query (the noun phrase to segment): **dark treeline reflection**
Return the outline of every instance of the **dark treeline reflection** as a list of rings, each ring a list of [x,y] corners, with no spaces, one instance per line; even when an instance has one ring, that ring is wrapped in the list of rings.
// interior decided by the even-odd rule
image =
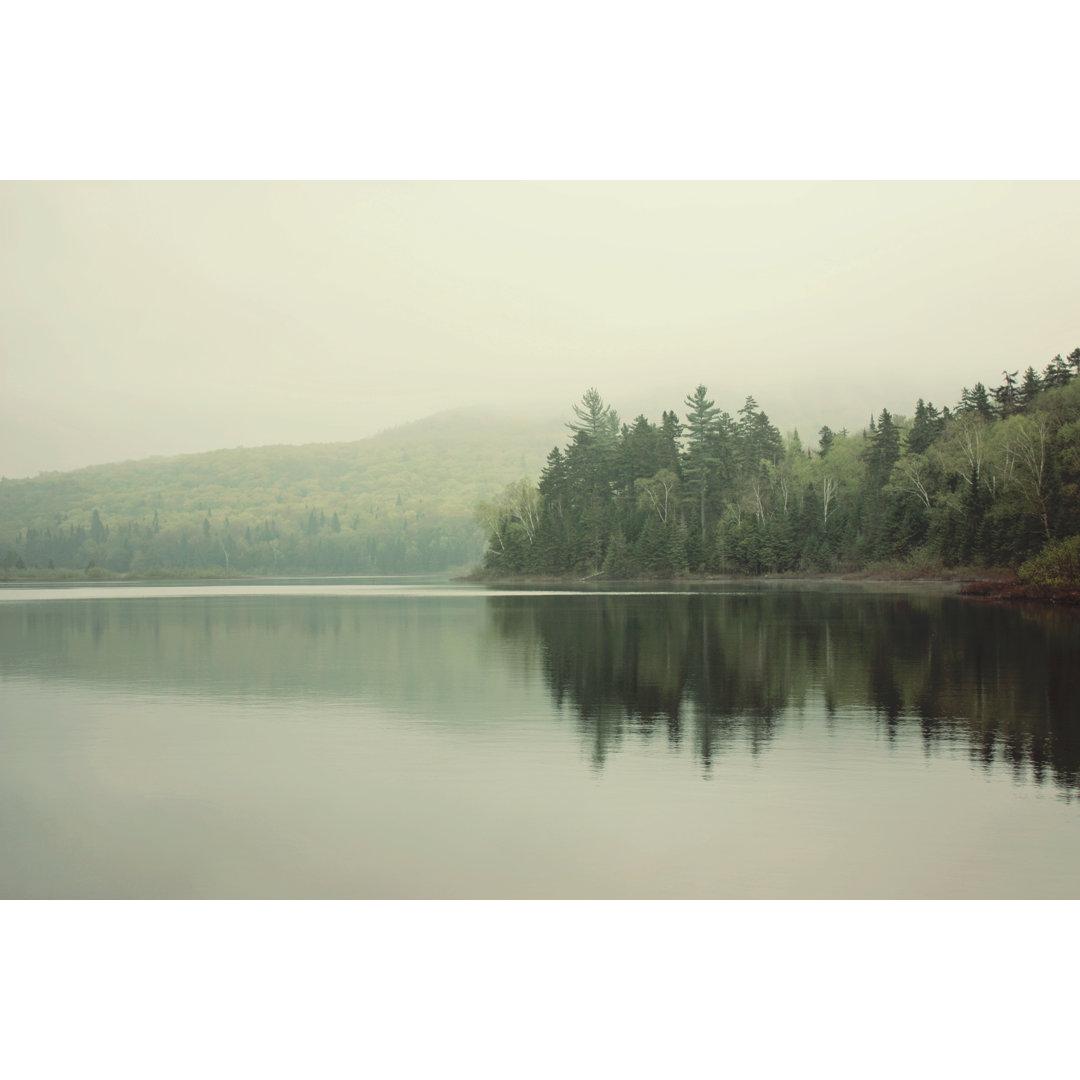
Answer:
[[[557,707],[573,710],[598,766],[629,735],[648,739],[659,733],[674,745],[690,743],[708,771],[717,755],[733,743],[748,744],[754,754],[767,747],[782,725],[811,705],[833,718],[840,710],[871,710],[892,740],[902,726],[917,726],[929,754],[943,741],[966,740],[973,758],[989,767],[995,760],[1008,762],[1019,777],[1029,769],[1037,783],[1049,776],[1065,790],[1076,789],[1080,767],[1080,639],[1075,615],[978,605],[951,597],[846,594],[762,589],[749,593],[643,595],[511,596],[489,599],[489,614],[499,633],[536,657]]]

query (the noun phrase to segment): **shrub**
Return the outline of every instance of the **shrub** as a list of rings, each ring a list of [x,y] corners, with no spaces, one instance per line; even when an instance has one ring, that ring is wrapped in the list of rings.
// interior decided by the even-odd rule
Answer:
[[[1018,574],[1022,581],[1033,584],[1048,585],[1080,584],[1080,534],[1067,539],[1048,543],[1038,555],[1026,561],[1019,567]]]

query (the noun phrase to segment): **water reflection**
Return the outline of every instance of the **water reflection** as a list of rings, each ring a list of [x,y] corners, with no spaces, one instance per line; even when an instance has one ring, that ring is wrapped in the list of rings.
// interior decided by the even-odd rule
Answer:
[[[488,699],[477,695],[478,655],[483,647],[483,602],[471,597],[423,597],[375,594],[359,598],[347,596],[235,596],[85,600],[0,605],[0,674],[98,686],[116,694],[166,693],[207,700],[246,700],[253,704],[304,702],[368,703],[405,711],[420,701],[436,705],[449,723]],[[495,663],[482,676],[497,700],[507,678]]]
[[[674,746],[688,742],[708,773],[717,757],[735,742],[758,754],[767,748],[783,724],[819,705],[828,715],[867,709],[893,741],[902,727],[918,730],[928,756],[939,744],[965,739],[972,759],[988,768],[1000,759],[1020,778],[1027,772],[1040,784],[1049,774],[1061,789],[1076,790],[1080,773],[1080,683],[1075,666],[1080,654],[1077,620],[1069,614],[978,605],[951,596],[872,596],[814,591],[762,591],[749,594],[587,595],[568,597],[498,597],[487,600],[490,617],[501,636],[537,657],[556,707],[572,710],[598,769],[628,736],[650,739],[659,731]]]
[[[760,759],[785,729],[804,720],[863,717],[889,740],[914,736],[930,757],[943,745],[965,747],[976,767],[1009,769],[1018,779],[1049,780],[1068,793],[1080,788],[1080,623],[1075,614],[979,605],[946,595],[876,595],[824,590],[761,589],[751,592],[610,593],[474,595],[466,589],[441,595],[213,596],[0,604],[0,675],[94,684],[117,694],[169,693],[215,700],[364,702],[463,733],[479,722],[502,723],[527,711],[538,723],[550,720],[547,694],[559,712],[572,714],[597,770],[630,739],[692,754],[708,777],[724,754],[738,746]]]

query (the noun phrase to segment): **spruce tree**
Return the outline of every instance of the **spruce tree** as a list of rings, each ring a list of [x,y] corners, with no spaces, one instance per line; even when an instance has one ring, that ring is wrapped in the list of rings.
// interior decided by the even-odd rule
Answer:
[[[932,404],[926,404],[920,397],[916,406],[912,425],[907,436],[906,446],[908,453],[915,454],[924,453],[943,430],[943,424],[942,419]]]
[[[958,408],[957,412],[973,412],[984,419],[989,420],[993,419],[994,411],[988,391],[982,382],[977,382],[973,389],[964,388],[962,393],[961,402]]]
[[[1019,391],[1019,404],[1021,409],[1027,408],[1042,390],[1042,380],[1032,365],[1026,369]]]

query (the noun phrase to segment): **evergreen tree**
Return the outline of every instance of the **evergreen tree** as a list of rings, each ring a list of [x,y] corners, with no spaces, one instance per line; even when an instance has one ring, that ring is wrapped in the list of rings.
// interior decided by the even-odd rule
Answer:
[[[680,451],[680,442],[683,432],[683,427],[674,411],[663,411],[659,439],[660,468],[668,469],[681,476],[682,465]]]
[[[572,406],[577,421],[567,425],[574,434],[565,456],[572,527],[570,560],[579,570],[598,573],[602,565],[608,533],[614,523],[611,504],[616,481],[614,470],[618,446],[619,425],[617,413],[604,402],[595,388],[590,388],[583,397],[581,404]]]
[[[783,457],[783,440],[778,429],[772,425],[767,415],[760,409],[752,396],[748,396],[739,413],[737,435],[744,478],[748,479],[763,474],[765,464],[776,466]]]
[[[603,565],[602,570],[605,577],[616,580],[633,578],[638,571],[638,564],[634,558],[621,527],[617,527],[608,546]]]
[[[869,477],[872,484],[879,488],[886,482],[893,467],[900,456],[900,434],[888,410],[883,409],[878,419],[867,453],[867,461]]]
[[[596,388],[589,388],[583,395],[581,403],[571,406],[577,420],[568,422],[567,427],[576,435],[585,435],[594,440],[605,442],[613,442],[619,430],[618,414],[609,406],[605,404]]]
[[[932,443],[940,434],[944,426],[942,418],[933,405],[924,403],[923,399],[919,398],[916,406],[912,425],[907,435],[906,446],[908,453],[915,454],[925,453]]]
[[[819,432],[819,453],[822,458],[826,457],[835,440],[835,436],[832,430],[827,426],[823,426]]]
[[[718,419],[720,412],[713,401],[708,399],[706,387],[700,384],[693,395],[688,395],[685,401],[688,410],[685,428],[687,441],[684,469],[688,486],[697,507],[701,544],[705,544],[706,530],[706,502],[710,476],[719,464],[719,458],[717,445],[719,433]]]
[[[1016,382],[1018,373],[1003,371],[1004,383],[994,390],[994,398],[998,405],[998,412],[1001,417],[1006,418],[1016,413],[1020,405],[1020,393]]]
[[[985,420],[991,420],[995,413],[987,389],[981,381],[976,383],[972,391],[965,387],[962,392],[961,402],[957,411],[961,413],[973,413]]]
[[[549,454],[538,485],[541,506],[540,523],[537,531],[536,556],[539,571],[546,573],[566,573],[570,568],[570,554],[572,535],[571,503],[565,458],[556,446]]]
[[[1026,409],[1042,390],[1042,382],[1040,377],[1033,367],[1029,366],[1026,370],[1019,392],[1019,404],[1022,409]]]
[[[1067,385],[1071,379],[1069,365],[1059,353],[1049,363],[1043,373],[1043,389],[1059,388]]]
[[[618,453],[618,492],[633,496],[635,480],[651,476],[663,467],[661,457],[661,432],[642,415],[636,418],[632,427],[623,427]]]

